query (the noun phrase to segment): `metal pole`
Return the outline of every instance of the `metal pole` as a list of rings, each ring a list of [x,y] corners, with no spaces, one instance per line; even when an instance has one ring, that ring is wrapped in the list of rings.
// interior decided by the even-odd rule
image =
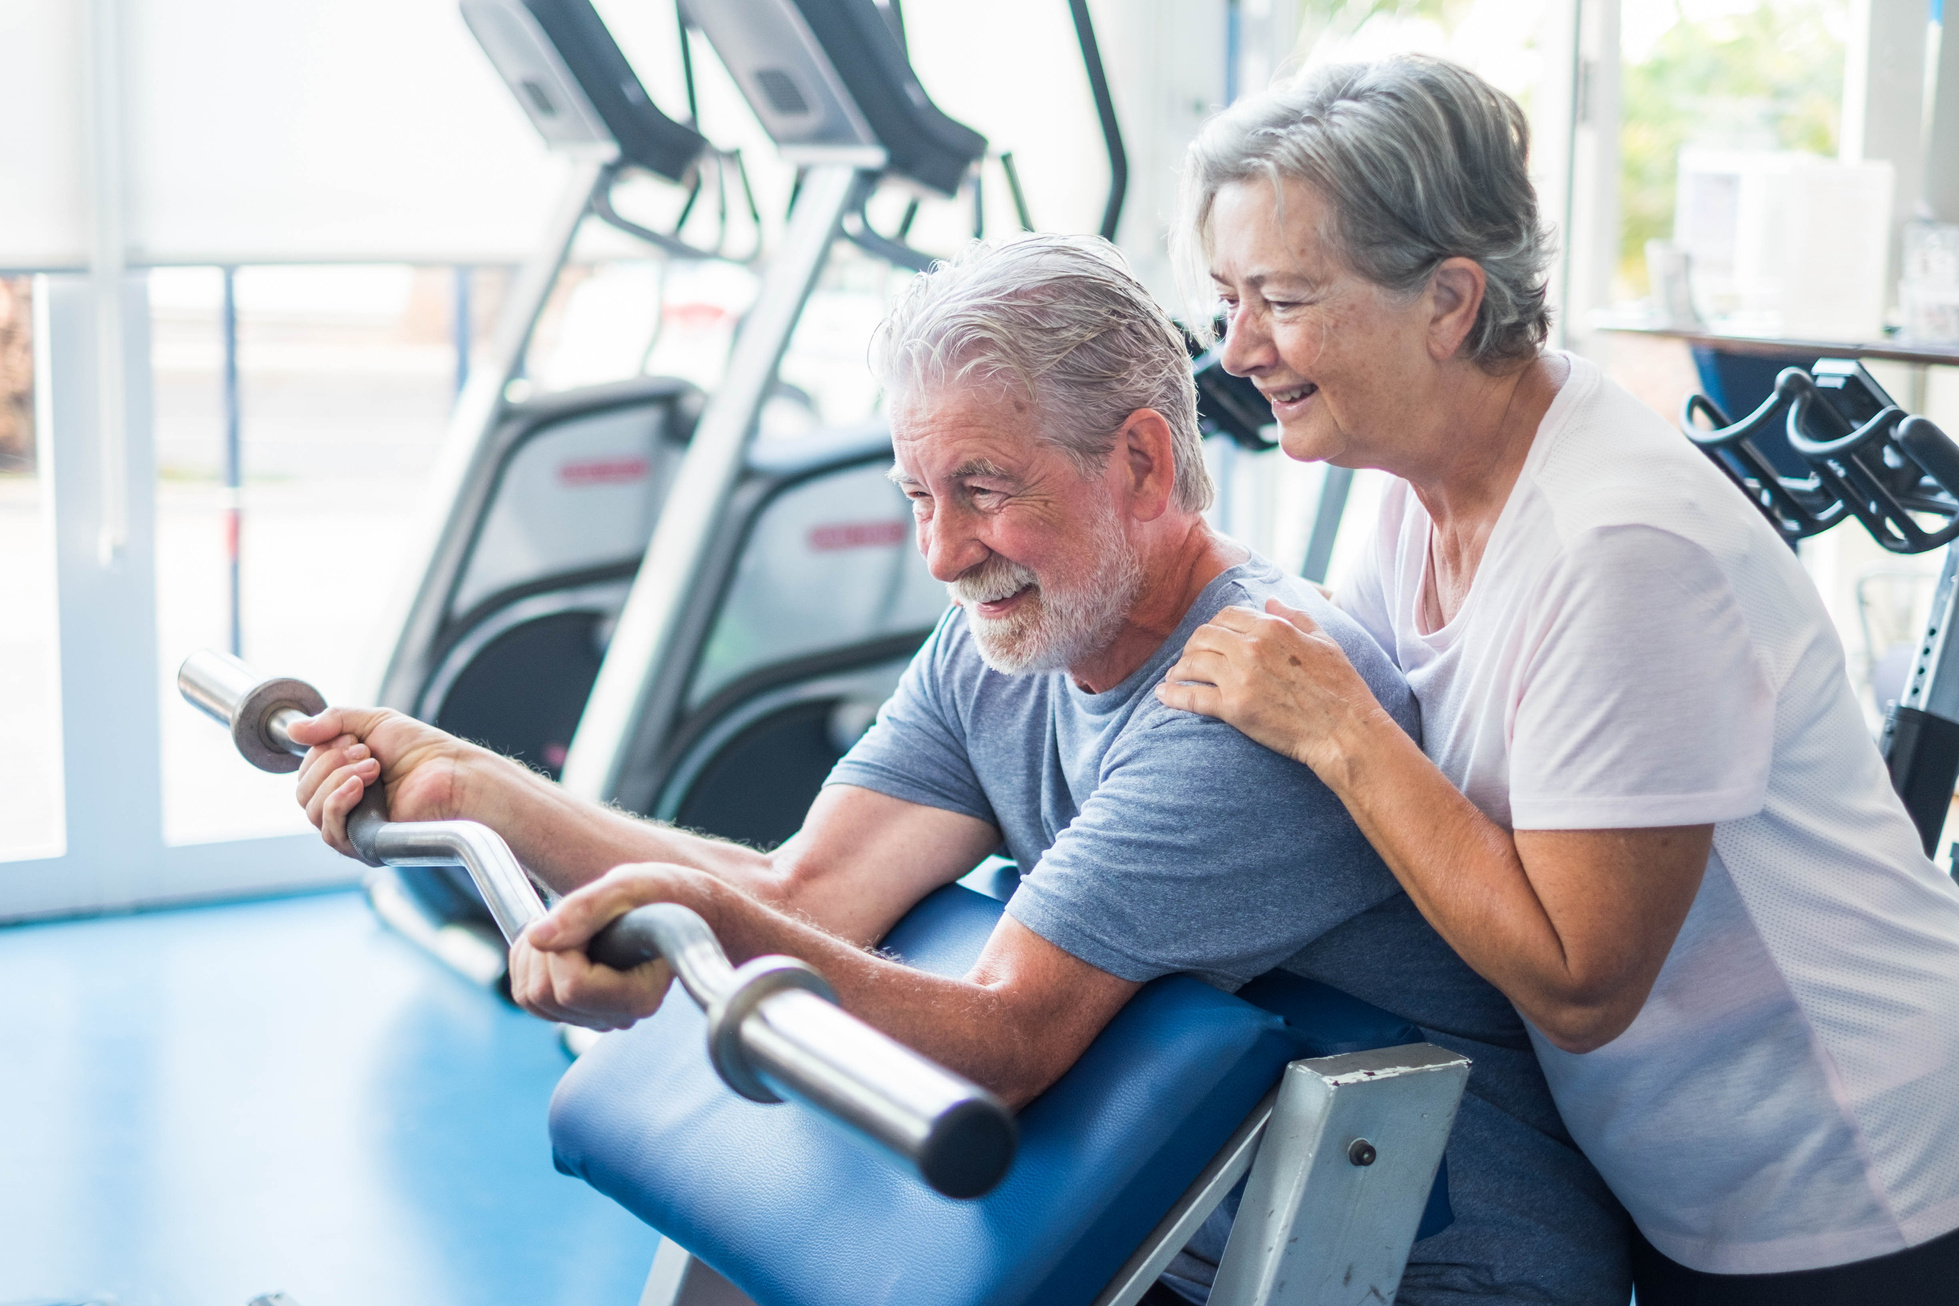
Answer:
[[[1216,512],[1219,527],[1224,533],[1235,536],[1239,527],[1237,520],[1237,468],[1239,449],[1235,440],[1225,437],[1217,442],[1218,460]]]
[[[90,251],[98,395],[96,416],[97,470],[101,485],[97,538],[98,564],[106,569],[119,566],[129,542],[130,520],[128,385],[123,318],[126,250],[122,76],[122,6],[119,0],[91,0],[87,13],[87,93],[88,159],[92,224]]]
[[[808,169],[783,239],[733,345],[722,385],[708,401],[670,490],[569,749],[561,781],[569,792],[603,802],[616,800],[638,740],[657,730],[682,686],[668,663],[680,641],[683,612],[742,466],[763,405],[774,384],[779,364],[846,214],[856,210],[876,176],[844,164],[820,164]]]
[[[1110,184],[1099,232],[1105,239],[1114,240],[1124,205],[1128,178],[1128,161],[1091,17],[1086,0],[1069,0],[1070,9],[1105,144],[1110,170]]]
[[[1240,68],[1242,53],[1242,12],[1240,0],[1227,0],[1226,8],[1224,103],[1228,107],[1239,98]]]
[[[1948,546],[1924,630],[1901,698],[1886,721],[1880,745],[1893,783],[1919,831],[1926,856],[1934,855],[1952,799],[1955,777],[1959,777],[1959,637],[1959,549]]]
[[[1354,475],[1352,469],[1336,467],[1329,464],[1324,467],[1324,475],[1311,533],[1301,569],[1302,577],[1317,584],[1326,582]]]
[[[395,593],[380,628],[398,632],[381,679],[380,702],[407,708],[426,673],[426,656],[441,615],[456,558],[468,545],[467,523],[476,507],[464,499],[464,489],[477,476],[479,460],[489,457],[489,439],[502,415],[506,384],[520,373],[530,337],[591,204],[592,195],[610,165],[596,158],[575,161],[560,207],[539,250],[519,269],[503,295],[497,327],[490,338],[483,370],[473,370],[452,411],[448,432],[424,502],[432,506],[422,515],[423,538],[404,552],[401,589]]]
[[[452,338],[455,354],[455,393],[460,396],[466,386],[469,376],[473,334],[472,285],[474,268],[469,265],[457,265],[453,270]]]
[[[226,491],[223,513],[228,579],[229,652],[242,657],[242,596],[241,573],[242,479],[241,427],[238,361],[238,333],[235,288],[235,267],[227,266],[222,269],[222,295],[221,328],[223,363],[222,381],[224,424],[223,472]]]

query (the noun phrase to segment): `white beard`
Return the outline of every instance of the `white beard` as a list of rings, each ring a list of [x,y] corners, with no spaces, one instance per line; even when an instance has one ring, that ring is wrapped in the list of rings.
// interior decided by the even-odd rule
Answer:
[[[1018,675],[1060,671],[1108,646],[1118,632],[1145,580],[1140,562],[1121,529],[1112,509],[1090,529],[1096,567],[1078,586],[1043,585],[1031,569],[998,556],[947,585],[953,600],[967,607],[969,625],[984,663],[1001,674]],[[1031,586],[1034,592],[1007,616],[989,619],[977,611],[978,604],[1008,597]]]

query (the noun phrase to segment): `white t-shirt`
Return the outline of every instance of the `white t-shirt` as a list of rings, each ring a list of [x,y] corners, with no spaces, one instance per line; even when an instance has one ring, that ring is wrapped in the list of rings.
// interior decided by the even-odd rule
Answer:
[[[1570,357],[1571,373],[1547,413],[1458,614],[1433,633],[1419,623],[1430,520],[1405,481],[1389,484],[1368,558],[1339,602],[1380,640],[1405,673],[1422,708],[1425,753],[1495,823],[1516,830],[1715,825],[1713,849],[1697,899],[1643,1009],[1620,1037],[1589,1054],[1562,1053],[1533,1029],[1538,1054],[1569,1129],[1656,1248],[1686,1266],[1712,1273],[1766,1273],[1837,1264],[1895,1252],[1959,1227],[1959,888],[1926,859],[1851,693],[1841,647],[1816,590],[1787,546],[1697,449],[1583,358]]]

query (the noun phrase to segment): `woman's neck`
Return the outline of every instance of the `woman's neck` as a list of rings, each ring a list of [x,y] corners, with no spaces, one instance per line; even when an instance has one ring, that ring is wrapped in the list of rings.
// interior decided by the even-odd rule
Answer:
[[[1525,463],[1541,421],[1569,373],[1569,364],[1562,356],[1541,356],[1516,371],[1494,376],[1472,367],[1465,370],[1455,396],[1445,403],[1426,443],[1428,455],[1401,471],[1431,520],[1429,578],[1423,597],[1424,625],[1434,628],[1452,619],[1466,597],[1489,537]]]

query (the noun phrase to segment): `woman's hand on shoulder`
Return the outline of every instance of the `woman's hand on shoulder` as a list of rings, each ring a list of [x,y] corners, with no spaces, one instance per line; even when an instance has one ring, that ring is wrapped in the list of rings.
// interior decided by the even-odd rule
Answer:
[[[1371,690],[1334,639],[1326,635],[1306,613],[1269,599],[1264,613],[1227,606],[1195,631],[1155,692],[1165,705],[1223,720],[1265,746],[1306,765],[1338,791],[1336,780],[1348,759],[1358,755],[1354,745],[1368,728],[1387,720]]]

